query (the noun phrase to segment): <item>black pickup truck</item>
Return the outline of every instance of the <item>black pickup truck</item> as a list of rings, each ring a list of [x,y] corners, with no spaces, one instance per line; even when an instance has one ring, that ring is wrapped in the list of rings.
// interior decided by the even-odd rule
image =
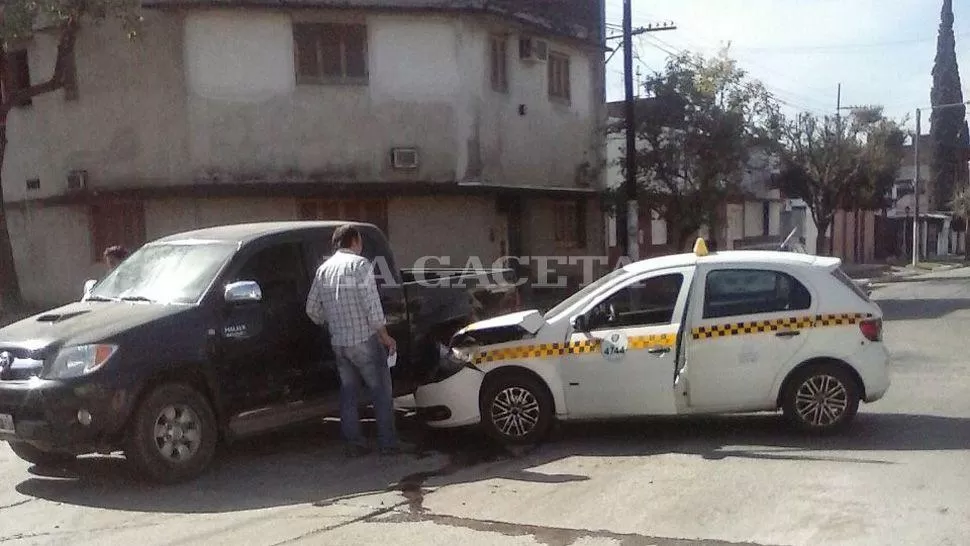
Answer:
[[[35,316],[0,329],[0,435],[21,458],[39,465],[64,464],[80,454],[122,452],[143,476],[165,483],[199,475],[212,459],[217,442],[266,431],[337,412],[340,388],[327,335],[307,319],[304,303],[317,266],[331,253],[331,232],[343,222],[280,222],[222,226],[174,235],[146,244],[93,287],[89,284],[83,300]],[[492,281],[499,271],[427,270],[398,270],[383,232],[371,224],[356,224],[364,240],[363,255],[374,262],[388,329],[398,344],[398,364],[392,369],[396,394],[406,394],[436,371],[438,346],[469,321],[502,311],[478,305],[472,293],[509,290],[512,284]],[[437,280],[437,287],[416,280]]]

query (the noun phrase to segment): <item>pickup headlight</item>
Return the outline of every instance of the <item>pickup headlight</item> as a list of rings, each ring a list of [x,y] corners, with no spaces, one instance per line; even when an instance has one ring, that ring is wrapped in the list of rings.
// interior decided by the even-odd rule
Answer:
[[[88,374],[102,367],[115,353],[118,347],[114,345],[104,344],[90,344],[63,348],[58,354],[46,375],[50,379],[63,379],[77,377]]]

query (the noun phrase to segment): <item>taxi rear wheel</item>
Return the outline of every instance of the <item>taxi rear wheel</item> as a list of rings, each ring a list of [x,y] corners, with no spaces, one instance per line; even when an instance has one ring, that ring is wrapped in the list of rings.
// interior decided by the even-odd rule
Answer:
[[[842,429],[850,423],[857,412],[860,401],[859,387],[855,379],[843,366],[833,363],[825,363],[811,365],[797,371],[787,384],[783,400],[783,410],[786,417],[797,429],[810,433],[821,434],[833,433]]]
[[[523,373],[507,373],[486,381],[480,396],[480,407],[482,426],[489,437],[503,444],[520,445],[534,444],[547,436],[553,421],[553,401],[544,384],[535,378]]]

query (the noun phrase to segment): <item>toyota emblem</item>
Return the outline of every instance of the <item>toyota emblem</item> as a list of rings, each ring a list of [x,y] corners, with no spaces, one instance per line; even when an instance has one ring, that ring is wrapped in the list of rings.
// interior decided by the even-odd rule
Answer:
[[[10,368],[13,359],[10,353],[5,351],[5,352],[0,353],[0,374],[3,374],[6,370]]]

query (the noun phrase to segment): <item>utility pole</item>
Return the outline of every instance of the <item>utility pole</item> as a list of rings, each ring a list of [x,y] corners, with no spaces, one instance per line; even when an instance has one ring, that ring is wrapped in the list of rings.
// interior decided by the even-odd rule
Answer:
[[[913,237],[912,262],[914,269],[918,264],[920,256],[920,237],[919,232],[920,224],[919,220],[920,208],[920,193],[919,182],[920,174],[919,151],[919,145],[921,133],[921,109],[917,108],[915,113],[916,117],[915,123],[916,129],[913,145],[914,155],[914,173],[913,178],[914,200]]]
[[[618,232],[618,244],[623,245],[624,253],[631,261],[639,260],[639,224],[638,220],[639,210],[638,203],[635,105],[632,38],[634,34],[632,26],[632,0],[623,0],[623,39],[624,61],[625,114],[626,148],[624,189],[623,194],[626,199],[626,217],[624,223],[622,214],[618,214],[617,228]],[[638,29],[638,34],[676,29],[673,24],[652,25]]]

